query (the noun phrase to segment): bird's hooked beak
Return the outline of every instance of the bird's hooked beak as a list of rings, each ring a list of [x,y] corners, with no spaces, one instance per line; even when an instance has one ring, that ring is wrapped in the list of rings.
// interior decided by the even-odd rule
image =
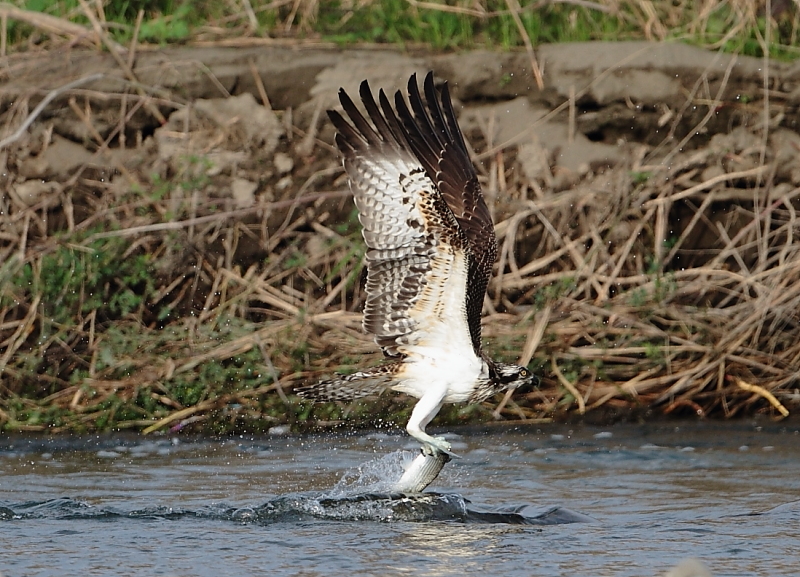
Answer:
[[[533,389],[538,388],[541,383],[541,379],[535,374],[531,373],[531,375],[527,381],[518,387],[518,391],[523,393],[532,391]]]

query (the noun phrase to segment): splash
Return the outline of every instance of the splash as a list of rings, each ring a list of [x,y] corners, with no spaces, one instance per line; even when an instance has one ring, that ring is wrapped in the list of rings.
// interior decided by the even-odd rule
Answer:
[[[396,492],[395,487],[398,481],[402,477],[412,464],[417,454],[413,452],[400,450],[390,453],[379,458],[361,464],[347,471],[337,483],[330,490],[326,492],[325,496],[332,499],[345,498],[359,494],[372,493],[387,493]]]

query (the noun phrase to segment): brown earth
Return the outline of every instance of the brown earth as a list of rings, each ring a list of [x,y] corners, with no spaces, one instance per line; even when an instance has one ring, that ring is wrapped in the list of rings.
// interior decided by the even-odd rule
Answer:
[[[40,408],[44,402],[87,415],[112,395],[133,403],[144,388],[162,403],[167,426],[236,404],[275,424],[288,421],[279,413],[266,415],[264,395],[290,403],[282,389],[338,368],[378,361],[372,343],[359,331],[361,248],[325,109],[336,106],[340,86],[354,96],[362,79],[393,93],[413,74],[432,70],[450,84],[497,226],[501,255],[486,303],[486,341],[492,353],[533,366],[544,376],[542,389],[496,406],[495,417],[534,419],[598,410],[732,415],[762,412],[779,417],[798,401],[800,271],[798,210],[800,67],[708,52],[682,45],[635,42],[541,46],[536,55],[544,73],[544,89],[537,89],[525,53],[410,55],[383,49],[343,50],[297,46],[141,48],[125,72],[110,54],[81,51],[14,55],[3,70],[0,141],[0,288],[4,300],[0,320],[0,398],[25,397]],[[156,286],[110,274],[103,284],[104,300],[129,289],[136,307],[109,312],[81,292],[73,326],[58,325],[50,299],[69,301],[68,285],[55,297],[44,288],[47,257],[65,249],[90,255],[110,239],[121,239],[119,259],[150,255]],[[252,392],[207,395],[196,402],[177,399],[169,384],[211,362],[223,363],[251,351],[259,351],[270,378]],[[102,359],[111,327],[130,323],[146,331],[180,335],[151,349],[139,344]],[[148,426],[153,420],[131,418],[123,426]],[[19,284],[26,264],[37,281]],[[27,428],[5,410],[0,421]],[[67,91],[60,88],[81,77],[92,79]],[[220,333],[222,319],[236,328]]]

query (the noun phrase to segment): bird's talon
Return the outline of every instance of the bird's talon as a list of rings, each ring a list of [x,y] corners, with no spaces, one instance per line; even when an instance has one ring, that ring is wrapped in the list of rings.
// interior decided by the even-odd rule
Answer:
[[[437,453],[443,454],[448,456],[458,458],[451,450],[451,444],[442,437],[433,437],[432,442],[424,443],[421,449],[422,453],[427,456],[436,456]]]

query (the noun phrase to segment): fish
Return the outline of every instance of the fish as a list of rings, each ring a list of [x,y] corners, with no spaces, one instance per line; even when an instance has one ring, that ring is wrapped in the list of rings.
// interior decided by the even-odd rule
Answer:
[[[421,492],[436,479],[443,468],[451,459],[450,454],[435,450],[432,454],[428,454],[423,451],[410,463],[401,477],[392,488],[393,491],[400,493],[417,493]]]

